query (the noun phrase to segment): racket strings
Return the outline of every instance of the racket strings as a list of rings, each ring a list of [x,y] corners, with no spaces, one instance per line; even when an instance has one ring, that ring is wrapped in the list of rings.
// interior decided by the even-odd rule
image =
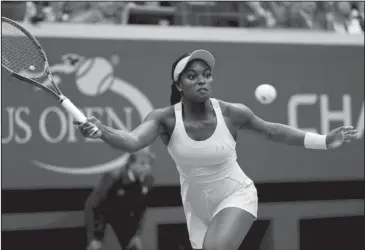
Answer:
[[[46,59],[40,48],[38,46],[33,40],[33,39],[16,27],[13,26],[13,25],[3,21],[2,24],[2,65],[6,67],[12,71],[25,77],[36,79],[41,77],[45,74]]]

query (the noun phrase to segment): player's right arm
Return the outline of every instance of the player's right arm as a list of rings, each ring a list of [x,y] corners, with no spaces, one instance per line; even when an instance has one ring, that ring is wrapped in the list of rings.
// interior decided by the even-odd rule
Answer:
[[[163,117],[164,113],[163,109],[157,109],[150,112],[141,124],[132,131],[114,129],[104,125],[94,117],[88,118],[87,122],[79,125],[80,132],[86,137],[93,138],[100,138],[112,147],[125,151],[130,152],[135,152],[139,150],[152,144],[156,139],[159,135],[163,133],[163,127],[161,121]],[[101,132],[96,135],[92,134],[93,125],[97,126]]]

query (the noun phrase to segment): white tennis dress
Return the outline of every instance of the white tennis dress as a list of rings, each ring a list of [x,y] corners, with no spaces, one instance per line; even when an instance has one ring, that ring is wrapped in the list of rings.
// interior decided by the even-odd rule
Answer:
[[[175,127],[167,147],[168,151],[175,162],[180,175],[181,193],[184,210],[186,218],[190,241],[193,248],[202,248],[204,239],[207,229],[215,215],[224,208],[231,207],[238,207],[250,213],[256,218],[258,203],[257,192],[252,180],[244,174],[237,162],[236,147],[236,143],[225,122],[219,103],[216,99],[210,98],[211,102],[215,110],[217,121],[216,129],[211,137],[203,141],[196,141],[190,138],[186,132],[183,122],[182,115],[182,106],[181,102],[174,105],[175,114],[176,120]]]

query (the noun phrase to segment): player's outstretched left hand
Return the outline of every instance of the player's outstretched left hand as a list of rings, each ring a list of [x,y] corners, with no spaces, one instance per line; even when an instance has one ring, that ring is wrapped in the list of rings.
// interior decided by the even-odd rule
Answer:
[[[335,129],[331,131],[327,134],[327,140],[326,138],[327,147],[328,149],[332,149],[340,147],[343,143],[348,143],[355,139],[359,139],[359,131],[354,129],[352,126],[342,126],[340,127]]]

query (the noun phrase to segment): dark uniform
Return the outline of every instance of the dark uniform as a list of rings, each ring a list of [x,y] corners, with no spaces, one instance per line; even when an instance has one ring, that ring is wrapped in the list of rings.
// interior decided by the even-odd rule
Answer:
[[[148,193],[153,184],[153,177],[149,171],[142,173],[133,171],[130,161],[127,166],[120,173],[108,173],[103,176],[99,184],[94,189],[88,198],[85,205],[85,221],[87,232],[87,242],[89,243],[94,239],[98,240],[102,242],[104,238],[106,224],[110,224],[114,231],[123,249],[126,249],[130,241],[134,236],[139,234],[143,216],[146,209]]]

